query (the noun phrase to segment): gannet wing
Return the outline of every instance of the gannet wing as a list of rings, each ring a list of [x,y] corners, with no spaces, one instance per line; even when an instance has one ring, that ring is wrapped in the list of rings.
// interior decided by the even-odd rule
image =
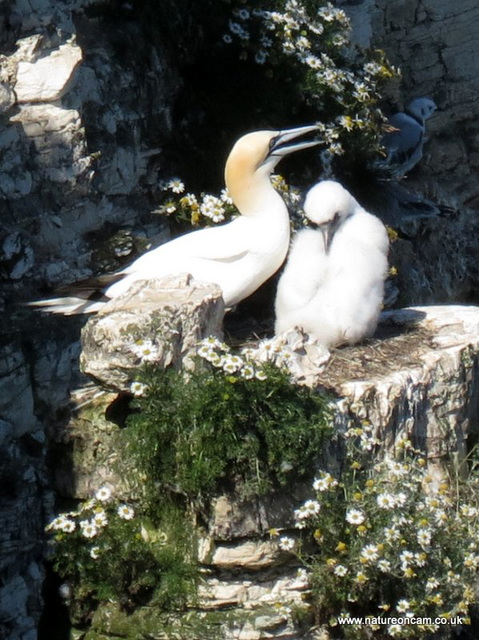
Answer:
[[[141,256],[120,273],[125,274],[130,274],[134,272],[146,270],[153,270],[165,262],[173,262],[180,265],[182,261],[188,261],[192,259],[215,261],[222,263],[230,263],[241,259],[249,253],[251,246],[251,237],[247,234],[243,224],[237,224],[243,220],[238,219],[219,227],[212,227],[188,233],[154,249]]]

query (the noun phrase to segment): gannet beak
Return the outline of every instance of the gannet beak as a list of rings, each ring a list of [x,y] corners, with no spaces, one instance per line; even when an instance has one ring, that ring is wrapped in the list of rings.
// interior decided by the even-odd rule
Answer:
[[[305,141],[289,145],[287,143],[307,133],[319,130],[318,125],[309,125],[281,131],[271,140],[269,152],[267,157],[275,156],[278,157],[282,157],[290,153],[308,148],[319,144],[321,140]]]
[[[334,233],[331,228],[332,227],[328,224],[326,225],[322,225],[321,229],[324,246],[325,253],[328,254],[329,252],[333,237]]]
[[[321,224],[320,227],[322,234],[324,245],[326,255],[329,253],[334,236],[337,230],[340,225],[341,221],[340,214],[336,213],[333,218],[333,219],[326,223]]]

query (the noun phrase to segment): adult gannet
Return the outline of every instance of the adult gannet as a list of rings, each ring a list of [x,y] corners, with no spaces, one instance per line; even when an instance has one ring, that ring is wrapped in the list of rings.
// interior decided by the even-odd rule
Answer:
[[[280,131],[257,131],[245,135],[236,142],[228,157],[225,168],[225,181],[231,197],[241,215],[227,224],[187,233],[142,255],[127,268],[109,277],[109,286],[103,288],[100,300],[99,290],[85,287],[85,293],[29,303],[44,310],[68,315],[97,312],[107,301],[126,292],[133,282],[188,272],[197,280],[215,283],[221,287],[226,307],[232,307],[252,293],[279,269],[287,254],[290,237],[290,224],[286,204],[270,182],[270,175],[280,160],[288,154],[316,145],[317,141],[290,142],[302,135],[317,130],[316,124]]]
[[[414,167],[422,159],[426,120],[436,111],[437,107],[433,100],[422,96],[409,103],[404,112],[394,114],[388,120],[388,124],[395,129],[385,134],[382,140],[382,144],[386,148],[387,156],[381,167],[386,168],[389,174],[395,177],[402,177]]]
[[[308,333],[312,338],[328,347],[354,343],[374,333],[382,306],[384,291],[384,283],[388,270],[387,256],[389,244],[387,232],[381,221],[364,210],[349,192],[337,182],[328,180],[317,183],[307,194],[304,209],[307,217],[314,228],[299,231],[294,238],[284,271],[279,281],[275,305],[276,320],[274,333],[279,334],[296,327]]]

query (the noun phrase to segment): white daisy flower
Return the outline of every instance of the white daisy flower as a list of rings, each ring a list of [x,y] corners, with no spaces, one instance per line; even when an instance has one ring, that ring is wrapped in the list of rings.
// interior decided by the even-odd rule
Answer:
[[[239,35],[243,29],[242,30],[242,26],[238,23],[230,20],[229,23],[229,28],[231,32],[237,35]]]
[[[402,626],[398,624],[393,624],[389,626],[388,626],[387,630],[388,634],[389,635],[393,637],[398,636],[402,633]]]
[[[420,567],[424,567],[426,564],[427,558],[427,554],[423,552],[421,553],[415,553],[414,556],[414,562],[416,566]]]
[[[319,513],[321,506],[319,502],[315,500],[308,500],[304,503],[303,507],[312,515],[315,515]]]
[[[91,538],[97,535],[98,531],[97,527],[91,522],[87,522],[84,524],[81,523],[82,535],[87,538]]]
[[[105,511],[100,511],[93,516],[92,521],[95,525],[96,526],[101,528],[106,526],[108,523],[107,515],[106,515]]]
[[[354,508],[347,511],[346,516],[346,521],[351,524],[357,525],[361,525],[365,520],[365,515],[361,510],[355,509]]]
[[[323,492],[328,490],[333,487],[337,486],[338,482],[328,473],[323,473],[320,478],[315,479],[313,486],[314,489],[319,492]]]
[[[65,519],[61,524],[60,528],[63,532],[68,533],[72,533],[76,528],[76,524],[73,520],[69,519]]]
[[[396,610],[399,612],[403,613],[407,611],[408,611],[411,606],[411,603],[405,599],[400,599],[396,605]]]
[[[143,362],[154,362],[158,357],[158,349],[151,340],[146,340],[140,339],[134,343],[131,347],[131,351]]]
[[[225,211],[223,206],[223,202],[218,198],[212,195],[204,195],[202,203],[200,207],[200,212],[206,217],[210,219],[214,222],[220,222],[224,220],[224,215]]]
[[[426,586],[426,591],[433,591],[435,590],[440,586],[440,582],[434,577],[427,579]]]
[[[339,577],[344,577],[348,572],[348,568],[343,565],[339,564],[334,567],[333,573]]]
[[[366,583],[369,579],[367,575],[364,572],[360,571],[356,574],[355,579],[355,581],[359,584],[361,585]]]
[[[406,465],[397,461],[391,460],[387,460],[387,467],[390,473],[395,477],[403,477],[408,475],[409,471],[409,467]]]
[[[378,559],[379,555],[379,551],[377,545],[369,544],[364,547],[361,551],[360,556],[366,563],[373,562]]]
[[[169,215],[176,212],[176,206],[174,202],[172,201],[167,201],[162,206],[158,207],[160,208],[156,211],[162,214],[167,214]]]
[[[403,569],[408,568],[410,564],[414,561],[414,555],[415,554],[410,551],[406,550],[401,553],[399,557],[401,561],[401,566]]]
[[[313,487],[316,491],[323,492],[328,490],[329,486],[327,479],[323,477],[323,478],[316,479],[313,484]]]
[[[376,501],[380,508],[388,510],[394,509],[396,505],[394,497],[388,493],[377,494]]]
[[[471,553],[466,553],[464,557],[464,566],[467,568],[471,568],[476,569],[479,565],[479,557],[477,554]]]
[[[55,518],[45,527],[45,531],[56,530],[61,530],[62,527],[65,520],[66,519],[64,515],[62,515]]]
[[[234,355],[226,354],[222,359],[222,367],[225,372],[230,373],[234,373],[238,371],[244,365],[244,361],[241,357]]]
[[[440,509],[435,512],[434,516],[437,524],[441,526],[442,525],[443,525],[448,521],[448,517],[445,511],[441,509]]]
[[[220,194],[220,198],[222,202],[232,205],[233,201],[227,188],[222,189],[222,190]]]
[[[296,41],[296,47],[300,50],[306,50],[311,48],[311,43],[306,37],[302,36],[300,36]]]
[[[110,499],[112,494],[110,489],[105,486],[98,489],[95,494],[95,498],[100,501],[102,502],[106,502]]]
[[[334,155],[341,155],[344,153],[344,149],[341,143],[337,142],[333,142],[335,143],[330,144],[328,148],[329,152]],[[361,443],[363,450],[370,450],[374,444],[370,440],[361,439]]]
[[[307,500],[302,506],[295,510],[294,514],[297,521],[302,521],[311,517],[318,514],[320,510],[321,506],[319,502],[312,500]]]
[[[126,504],[122,504],[118,506],[117,512],[120,518],[125,520],[129,520],[133,519],[134,515],[134,510]]]
[[[264,64],[266,60],[268,55],[266,51],[262,50],[260,50],[256,52],[255,57],[255,62],[260,65]]]
[[[421,546],[426,547],[430,545],[432,535],[432,531],[430,529],[422,528],[418,530],[417,534],[417,538],[418,542]]]
[[[90,553],[91,558],[96,559],[100,556],[100,547],[96,546],[91,548]]]
[[[388,573],[391,569],[391,564],[388,560],[382,559],[378,561],[377,565],[379,570],[383,573]]]
[[[292,538],[284,537],[279,538],[278,547],[284,551],[290,551],[294,548],[295,544],[295,542]]]
[[[179,203],[190,206],[197,205],[197,199],[196,195],[189,193],[182,197],[182,198]]]
[[[245,365],[244,365],[240,372],[242,377],[247,380],[253,379],[255,375],[255,371],[253,366],[247,364]]]
[[[178,178],[174,178],[170,180],[168,184],[168,188],[174,193],[179,194],[184,192],[185,188],[185,186],[183,182]]]
[[[211,335],[206,338],[203,339],[200,344],[203,344],[209,346],[213,348],[217,348],[226,351],[230,350],[229,349],[229,347],[224,343],[219,340],[219,339],[212,335]]]
[[[149,387],[145,384],[137,381],[135,381],[131,383],[130,387],[130,391],[135,397],[139,397],[144,396]]]
[[[207,360],[213,356],[217,355],[215,351],[210,346],[206,345],[201,345],[197,350],[197,354],[201,357]]]
[[[406,503],[408,499],[407,495],[403,492],[400,492],[394,496],[394,501],[395,499],[396,506],[404,506]]]

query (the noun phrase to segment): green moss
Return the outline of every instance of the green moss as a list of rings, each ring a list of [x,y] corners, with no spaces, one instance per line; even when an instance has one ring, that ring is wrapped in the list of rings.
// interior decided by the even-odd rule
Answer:
[[[136,402],[137,413],[132,414],[122,435],[128,468],[141,483],[145,497],[153,512],[161,494],[181,493],[189,502],[199,504],[218,492],[234,487],[244,496],[261,494],[269,489],[310,473],[313,461],[321,451],[325,435],[331,431],[326,399],[308,388],[293,385],[286,374],[274,366],[268,366],[267,380],[245,379],[235,375],[227,375],[222,371],[202,368],[184,378],[174,370],[160,371],[147,369],[141,378],[148,386],[148,393]]]

